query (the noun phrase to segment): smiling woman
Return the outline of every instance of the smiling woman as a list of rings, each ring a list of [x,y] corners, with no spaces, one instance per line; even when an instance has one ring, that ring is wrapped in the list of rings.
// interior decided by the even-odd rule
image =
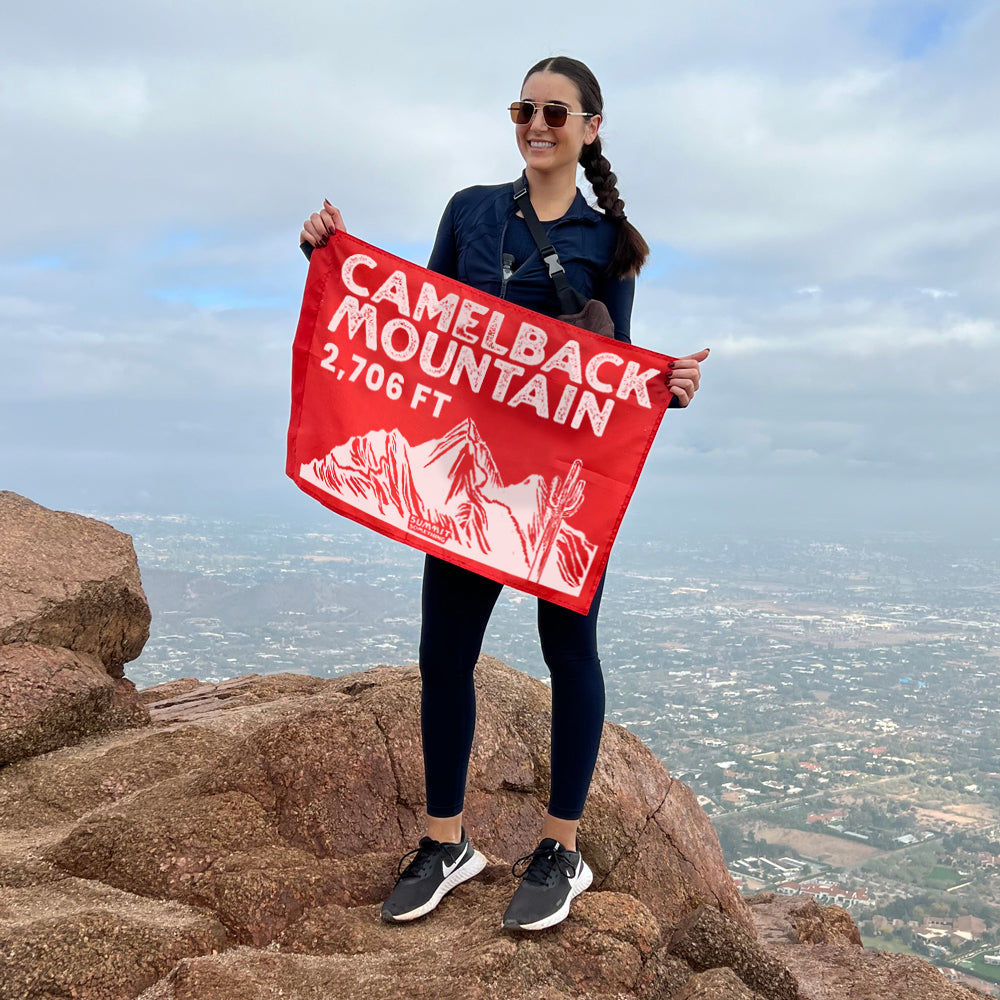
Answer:
[[[525,167],[523,177],[529,203],[557,254],[569,282],[584,299],[599,299],[609,310],[615,339],[628,342],[635,281],[650,249],[626,216],[616,177],[602,151],[599,134],[605,109],[598,81],[583,63],[564,56],[539,61],[524,77],[519,97],[508,109]],[[462,822],[467,771],[476,722],[474,670],[488,623],[502,585],[429,555],[425,560],[420,651],[422,737],[426,788],[426,833],[381,910],[384,921],[407,922],[431,912],[451,889],[482,871],[486,858],[471,847]],[[577,848],[576,835],[598,754],[604,719],[605,691],[595,635],[603,578],[586,615],[543,600],[538,601],[538,627],[543,656],[551,675],[551,791],[538,847],[514,865],[522,880],[502,919],[505,929],[539,931],[567,918],[572,900],[590,885],[593,874]],[[550,270],[520,208],[525,196],[520,183],[465,188],[452,197],[440,222],[428,269],[550,317],[564,313]],[[545,359],[536,329],[525,323],[497,348],[504,327],[490,320],[482,339],[483,350],[510,353],[507,359],[541,366],[530,401],[540,416],[549,416],[542,400],[546,365],[576,372],[581,362],[561,353]],[[615,370],[616,357],[602,352],[586,367],[587,382],[596,393],[645,396],[644,379],[659,371]],[[679,404],[686,407],[697,390],[706,351],[673,362],[668,384]],[[321,247],[344,223],[339,211],[329,202],[302,225],[301,243]],[[391,276],[374,294],[366,284],[353,289],[360,298],[406,294]],[[598,208],[590,207],[575,184],[580,165],[593,188]],[[456,359],[472,358],[470,325],[456,323],[463,344]],[[340,317],[360,329],[367,306],[352,298],[353,314]],[[415,328],[406,349],[417,350]],[[361,270],[356,277],[363,281],[373,277]]]

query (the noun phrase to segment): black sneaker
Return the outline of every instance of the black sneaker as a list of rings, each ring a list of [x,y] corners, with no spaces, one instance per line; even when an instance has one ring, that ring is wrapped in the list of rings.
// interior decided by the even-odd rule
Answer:
[[[449,891],[482,871],[486,863],[485,857],[473,849],[462,828],[462,839],[458,844],[442,843],[425,836],[420,840],[418,848],[408,853],[400,860],[397,870],[400,876],[392,892],[382,905],[381,918],[388,923],[404,922],[418,918],[432,911]],[[411,855],[416,855],[404,871],[401,866]]]
[[[521,881],[503,917],[503,927],[512,930],[542,930],[563,921],[568,914],[572,900],[591,885],[593,873],[578,851],[569,851],[552,838],[544,838],[534,852],[514,862],[513,871],[518,876],[517,866],[523,862],[530,862],[521,876]]]

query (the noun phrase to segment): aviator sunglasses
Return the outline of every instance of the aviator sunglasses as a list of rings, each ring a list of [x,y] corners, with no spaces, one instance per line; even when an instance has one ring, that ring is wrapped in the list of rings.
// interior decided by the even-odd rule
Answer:
[[[539,105],[531,101],[517,101],[508,106],[512,122],[518,125],[526,125],[531,122],[536,111],[540,110],[546,125],[551,128],[558,128],[565,125],[569,115],[589,118],[595,117],[593,113],[581,112],[571,112],[565,105],[554,103],[547,103]]]

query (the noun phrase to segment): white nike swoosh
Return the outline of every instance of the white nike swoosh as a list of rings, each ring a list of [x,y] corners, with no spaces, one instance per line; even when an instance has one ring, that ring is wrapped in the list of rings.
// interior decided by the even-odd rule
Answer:
[[[443,875],[446,878],[456,869],[466,856],[469,848],[468,842],[462,853],[456,861],[450,866],[443,861],[442,862]]]

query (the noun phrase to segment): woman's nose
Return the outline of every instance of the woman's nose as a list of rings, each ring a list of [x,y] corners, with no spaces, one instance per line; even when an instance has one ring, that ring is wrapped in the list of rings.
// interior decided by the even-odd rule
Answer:
[[[541,132],[549,130],[549,126],[545,123],[543,111],[540,106],[536,106],[532,117],[528,125],[528,130]]]

